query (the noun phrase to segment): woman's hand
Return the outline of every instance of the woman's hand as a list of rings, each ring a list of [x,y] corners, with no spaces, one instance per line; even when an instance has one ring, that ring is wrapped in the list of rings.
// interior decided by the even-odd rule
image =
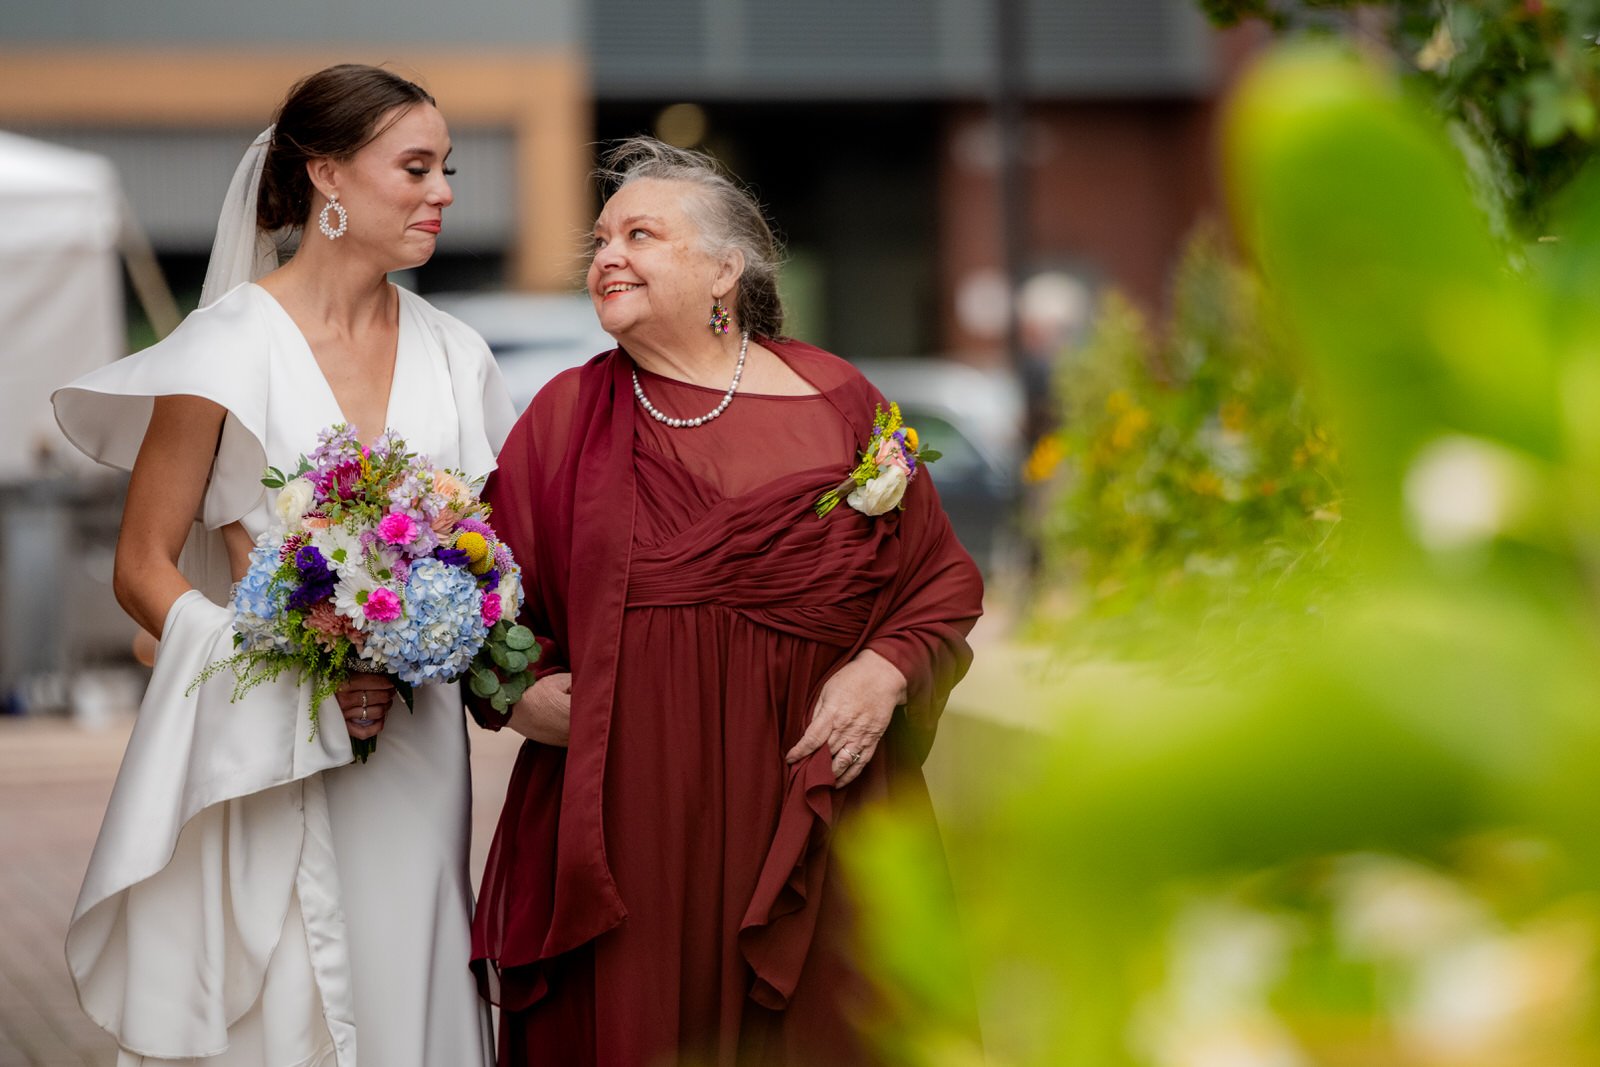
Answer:
[[[839,669],[822,687],[809,727],[785,758],[791,764],[811,754],[825,743],[833,756],[832,765],[836,778],[836,789],[852,783],[872,758],[897,706],[906,700],[906,679],[894,665],[877,653],[864,649],[856,658]]]
[[[348,732],[352,738],[363,740],[374,738],[382,731],[385,719],[397,695],[392,681],[384,675],[355,673],[335,691],[335,695],[345,719]]]
[[[547,745],[564,747],[568,745],[570,731],[571,673],[554,673],[538,679],[523,695],[513,707],[507,726],[528,739]]]

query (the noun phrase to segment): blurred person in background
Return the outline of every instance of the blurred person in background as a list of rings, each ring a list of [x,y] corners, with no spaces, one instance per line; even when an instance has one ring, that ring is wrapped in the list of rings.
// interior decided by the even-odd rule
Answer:
[[[261,472],[268,463],[290,471],[328,425],[347,422],[367,444],[390,427],[439,464],[485,475],[514,415],[490,353],[475,333],[388,282],[385,274],[428,261],[450,202],[449,132],[433,98],[419,86],[382,68],[340,64],[301,80],[239,165],[222,214],[200,308],[161,344],[86,376],[54,395],[57,417],[73,443],[101,462],[133,469],[116,557],[119,602],[161,646],[69,930],[66,953],[83,1008],[120,1043],[119,1064],[358,1064],[389,1067],[487,1064],[493,1056],[488,1018],[467,966],[471,899],[467,873],[469,792],[465,718],[456,685],[417,687],[412,714],[397,714],[395,688],[382,676],[356,675],[320,711],[321,730],[311,730],[310,685],[293,673],[254,687],[235,702],[230,671],[197,686],[202,670],[233,653],[229,583],[244,575],[254,540],[275,520]],[[351,741],[384,733],[384,749],[369,763],[353,768]],[[295,256],[279,268],[271,233],[303,231]]]
[[[816,503],[856,466],[888,401],[844,360],[781,335],[777,244],[757,202],[704,156],[638,137],[611,151],[601,180],[612,190],[595,225],[587,287],[602,325],[621,345],[547,384],[513,430],[486,490],[501,535],[526,567],[525,621],[541,639],[540,678],[503,717],[473,702],[481,723],[525,735],[483,881],[473,952],[501,1012],[500,1064],[849,1064],[873,1061],[858,1028],[873,1000],[859,970],[852,904],[832,853],[833,834],[868,803],[892,799],[932,817],[921,768],[947,695],[971,660],[965,638],[980,612],[982,584],[925,475],[898,481],[904,499],[858,497],[821,516]]]

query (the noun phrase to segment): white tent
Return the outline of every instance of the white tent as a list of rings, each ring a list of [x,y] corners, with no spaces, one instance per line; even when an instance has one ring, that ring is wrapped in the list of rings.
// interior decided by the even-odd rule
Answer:
[[[20,482],[64,465],[78,470],[77,454],[56,427],[49,403],[49,393],[78,375],[121,356],[125,343],[118,247],[122,199],[113,167],[98,156],[0,132],[0,483]]]

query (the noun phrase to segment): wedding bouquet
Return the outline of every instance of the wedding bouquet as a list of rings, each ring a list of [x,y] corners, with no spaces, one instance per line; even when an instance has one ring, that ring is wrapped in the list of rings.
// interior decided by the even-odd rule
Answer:
[[[471,689],[503,713],[529,685],[538,651],[532,632],[514,623],[521,597],[520,568],[487,521],[490,508],[477,497],[477,486],[458,472],[434,468],[425,457],[408,452],[403,439],[389,430],[368,448],[342,423],[321,432],[318,447],[289,474],[269,467],[262,484],[277,489],[272,526],[257,539],[246,574],[234,589],[236,655],[208,666],[195,685],[230,666],[236,673],[235,697],[294,668],[312,683],[312,738],[317,730],[317,707],[356,671],[390,675],[408,705],[414,685],[455,680],[472,670]],[[353,739],[352,746],[361,762],[376,748],[376,740]]]

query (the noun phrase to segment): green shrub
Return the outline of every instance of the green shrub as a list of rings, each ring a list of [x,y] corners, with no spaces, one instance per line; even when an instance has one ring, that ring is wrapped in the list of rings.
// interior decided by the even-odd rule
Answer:
[[[1342,509],[1337,450],[1311,399],[1257,276],[1232,260],[1213,231],[1203,229],[1192,241],[1176,274],[1173,319],[1162,337],[1127,300],[1112,292],[1103,302],[1091,340],[1061,363],[1057,381],[1063,425],[1035,451],[1027,475],[1048,482],[1039,533],[1049,574],[1077,592],[1066,604],[1045,602],[1041,616],[1076,644],[1168,647],[1175,630],[1190,631],[1197,616],[1208,630],[1236,630],[1264,600],[1323,592],[1333,568]]]

